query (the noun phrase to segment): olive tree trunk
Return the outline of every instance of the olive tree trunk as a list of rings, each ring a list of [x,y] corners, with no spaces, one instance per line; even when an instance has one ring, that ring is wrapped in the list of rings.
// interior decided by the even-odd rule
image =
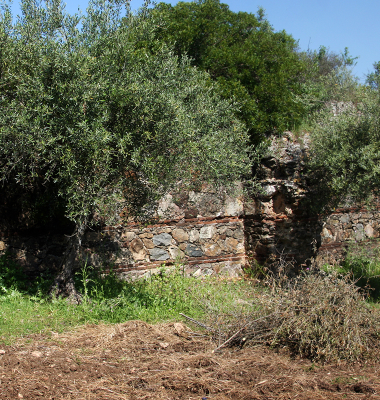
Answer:
[[[85,223],[76,227],[73,235],[69,239],[60,267],[60,271],[54,281],[50,291],[50,294],[55,297],[63,297],[67,298],[74,303],[80,304],[83,298],[76,288],[74,282],[73,273],[79,252],[81,247],[82,239],[84,235],[86,225]]]

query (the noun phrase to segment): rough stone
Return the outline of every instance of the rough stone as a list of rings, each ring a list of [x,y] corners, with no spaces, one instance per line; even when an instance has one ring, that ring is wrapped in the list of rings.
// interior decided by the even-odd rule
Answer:
[[[244,238],[244,232],[242,228],[239,228],[238,230],[237,228],[233,234],[233,237],[238,240],[243,240]]]
[[[206,225],[200,229],[200,239],[210,239],[215,235],[216,231],[216,227],[212,225]]]
[[[146,232],[139,235],[139,236],[141,239],[146,238],[150,239],[153,238],[154,235],[153,234],[149,232]]]
[[[194,209],[189,209],[185,211],[184,215],[185,219],[192,219],[197,217],[199,213],[199,211],[198,210],[193,208]]]
[[[189,234],[185,231],[182,229],[175,229],[172,231],[172,235],[175,240],[180,243],[183,242],[188,241],[189,239]]]
[[[164,261],[170,258],[169,254],[166,250],[159,248],[154,248],[149,250],[150,257],[152,260],[159,261]]]
[[[130,249],[133,257],[136,261],[140,261],[145,259],[146,253],[143,242],[138,238],[134,238],[130,243]]]
[[[169,249],[170,257],[172,260],[177,261],[181,261],[184,257],[185,255],[183,251],[177,247],[170,247]]]
[[[210,256],[216,256],[221,254],[222,253],[222,249],[220,247],[217,243],[205,243],[203,246],[205,255]]]
[[[193,244],[188,244],[186,247],[186,251],[185,251],[188,256],[193,257],[200,257],[204,255],[203,252],[200,247]]]
[[[228,236],[232,236],[234,235],[234,231],[231,229],[229,228],[225,230],[225,234]]]
[[[132,241],[135,237],[136,239],[136,235],[135,232],[127,231],[122,234],[122,239],[126,240],[127,241]]]
[[[326,228],[323,228],[322,233],[322,237],[330,239],[334,238],[333,237],[331,231]]]
[[[359,229],[354,232],[354,237],[356,241],[362,241],[364,238],[364,230],[362,229],[359,230]]]
[[[268,199],[272,198],[277,191],[277,190],[276,186],[269,184],[263,186],[261,197],[264,199]]]
[[[237,248],[239,243],[236,239],[231,237],[227,237],[226,241],[225,239],[226,246],[228,250],[235,253],[237,252]]]
[[[235,198],[231,198],[229,197],[225,205],[225,216],[238,216],[243,214],[244,207],[243,206],[243,202],[239,199]]]
[[[161,234],[153,236],[153,243],[157,246],[166,246],[170,245],[172,240],[172,236],[170,234],[166,233],[161,233]]]
[[[367,224],[364,229],[365,231],[366,236],[370,238],[374,237],[374,230],[370,224]]]
[[[155,245],[151,239],[144,238],[143,240],[142,238],[142,240],[144,244],[147,249],[152,249],[156,246]]]
[[[182,243],[177,247],[180,247],[178,248],[182,250],[185,251],[188,244],[186,243]]]
[[[0,242],[0,251],[4,251],[6,249],[6,245],[5,242],[1,241]]]
[[[190,242],[195,242],[199,240],[200,235],[199,230],[195,229],[194,229],[190,231],[189,238]]]

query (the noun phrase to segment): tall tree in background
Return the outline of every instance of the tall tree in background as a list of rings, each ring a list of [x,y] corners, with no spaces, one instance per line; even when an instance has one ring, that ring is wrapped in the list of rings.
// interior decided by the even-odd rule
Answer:
[[[355,60],[358,58],[350,55],[347,46],[341,54],[334,53],[322,45],[318,51],[299,52],[299,57],[305,63],[306,67],[303,73],[298,77],[302,86],[302,93],[297,97],[302,104],[306,112],[305,119],[311,119],[313,114],[321,110],[333,102],[351,101],[356,102],[357,95],[359,92],[359,86],[358,79],[352,74],[352,69],[355,65]]]
[[[366,82],[371,88],[377,90],[379,89],[380,79],[380,62],[377,62],[373,64],[374,70],[374,72],[372,72],[367,75]]]
[[[49,193],[47,206],[54,208],[57,198],[66,216],[74,224],[75,229],[67,247],[60,273],[55,282],[56,294],[77,296],[72,277],[72,270],[80,249],[82,237],[87,227],[96,222],[94,215],[108,223],[118,217],[121,208],[128,207],[129,212],[135,214],[145,209],[179,180],[186,186],[199,177],[214,182],[232,182],[248,170],[249,165],[246,128],[235,116],[236,108],[231,102],[222,100],[208,74],[193,67],[185,56],[179,60],[165,43],[156,47],[154,53],[141,43],[151,43],[156,36],[158,23],[145,7],[136,15],[130,12],[127,1],[125,10],[121,1],[97,0],[91,1],[85,17],[67,15],[60,0],[47,0],[42,4],[33,0],[22,0],[22,14],[14,24],[9,6],[3,4],[0,19],[0,174],[3,185],[2,190],[18,187],[19,193],[34,191],[39,194],[44,187]]]
[[[238,115],[247,125],[253,143],[260,141],[264,135],[282,131],[291,128],[299,123],[303,115],[302,105],[295,100],[295,95],[301,93],[301,83],[298,78],[305,66],[296,52],[297,44],[293,38],[284,31],[275,32],[264,17],[263,10],[259,10],[258,16],[244,12],[233,12],[218,0],[200,0],[192,2],[180,2],[173,6],[161,3],[153,9],[152,13],[161,17],[164,22],[162,29],[157,31],[157,38],[166,42],[173,43],[177,55],[181,57],[187,54],[191,59],[191,63],[199,68],[208,72],[219,85],[224,98],[234,97],[240,104]]]

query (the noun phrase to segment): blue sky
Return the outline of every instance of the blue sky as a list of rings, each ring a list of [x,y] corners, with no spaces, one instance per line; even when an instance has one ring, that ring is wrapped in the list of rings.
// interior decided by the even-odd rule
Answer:
[[[354,74],[364,81],[367,73],[373,70],[372,64],[376,61],[380,61],[380,0],[319,0],[220,0],[224,3],[228,4],[233,11],[243,11],[256,13],[259,6],[263,7],[266,11],[267,18],[276,31],[284,30],[299,41],[299,45],[302,50],[317,49],[322,45],[337,53],[342,52],[346,46],[352,56],[358,56],[357,64],[354,69]],[[74,1],[66,0],[67,10],[71,13],[76,12],[78,7],[85,11],[87,5],[87,0],[80,0]],[[142,0],[132,0],[131,5],[134,10],[140,7],[143,2]],[[174,5],[177,1],[166,1]]]

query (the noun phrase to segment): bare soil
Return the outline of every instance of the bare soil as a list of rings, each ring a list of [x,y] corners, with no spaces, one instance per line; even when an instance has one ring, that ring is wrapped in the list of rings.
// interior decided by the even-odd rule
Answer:
[[[132,321],[118,325],[85,326],[69,333],[42,335],[24,338],[12,346],[0,346],[0,400],[64,399],[109,400],[119,399],[138,400],[148,399],[187,400],[193,399],[206,400],[242,399],[246,400],[263,399],[380,399],[380,362],[332,365],[312,364],[309,360],[296,359],[264,347],[236,349],[226,349],[216,353],[211,352],[218,346],[206,337],[201,337],[191,334],[185,325],[172,323],[153,326],[140,321]]]

